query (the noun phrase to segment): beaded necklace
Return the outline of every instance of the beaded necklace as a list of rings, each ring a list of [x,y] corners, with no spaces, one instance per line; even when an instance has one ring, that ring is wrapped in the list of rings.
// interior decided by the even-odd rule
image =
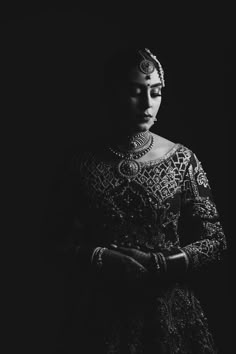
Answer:
[[[109,147],[110,151],[121,159],[117,167],[118,169],[118,173],[123,177],[130,178],[134,177],[139,173],[141,168],[140,163],[135,160],[140,158],[149,152],[152,148],[154,143],[154,139],[152,134],[148,131],[138,134],[130,138],[129,145],[131,149],[124,151],[116,150],[113,148]]]

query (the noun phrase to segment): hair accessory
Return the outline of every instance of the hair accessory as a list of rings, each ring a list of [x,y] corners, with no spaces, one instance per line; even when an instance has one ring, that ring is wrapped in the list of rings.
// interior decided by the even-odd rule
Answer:
[[[139,67],[140,71],[147,75],[149,75],[155,71],[155,65],[150,61],[146,59],[142,60],[139,64]]]
[[[160,62],[155,55],[154,56],[148,48],[146,48],[144,49],[149,56],[157,63],[159,71],[158,69],[158,71],[163,87],[165,86],[164,73],[164,71]]]

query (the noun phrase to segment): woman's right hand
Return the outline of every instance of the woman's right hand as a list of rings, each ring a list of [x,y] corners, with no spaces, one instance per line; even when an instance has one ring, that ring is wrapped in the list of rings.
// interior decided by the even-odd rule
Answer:
[[[141,264],[130,256],[126,255],[114,250],[107,249],[104,250],[102,257],[102,273],[108,277],[113,280],[117,279],[124,280],[130,282],[138,282],[146,279],[148,274],[147,269]]]

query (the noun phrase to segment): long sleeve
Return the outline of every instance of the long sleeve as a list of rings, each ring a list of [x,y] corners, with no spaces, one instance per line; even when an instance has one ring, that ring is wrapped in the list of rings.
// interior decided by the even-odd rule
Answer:
[[[200,162],[194,153],[192,153],[183,184],[183,196],[182,200],[183,208],[183,227],[187,233],[184,247],[181,249],[187,254],[189,262],[189,269],[195,270],[206,266],[213,262],[220,260],[227,247],[226,244],[226,238],[221,225],[220,218],[213,199],[211,190],[207,176]]]

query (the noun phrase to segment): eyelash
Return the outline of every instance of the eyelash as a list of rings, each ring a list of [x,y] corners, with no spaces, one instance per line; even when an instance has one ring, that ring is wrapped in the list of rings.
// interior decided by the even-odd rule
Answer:
[[[152,98],[153,97],[157,97],[161,96],[161,93],[159,92],[155,93],[151,93]]]
[[[130,94],[132,97],[141,95],[142,94],[141,90],[140,92],[136,92],[131,90]],[[161,96],[161,92],[159,91],[157,92],[151,92],[151,97],[157,97]]]

